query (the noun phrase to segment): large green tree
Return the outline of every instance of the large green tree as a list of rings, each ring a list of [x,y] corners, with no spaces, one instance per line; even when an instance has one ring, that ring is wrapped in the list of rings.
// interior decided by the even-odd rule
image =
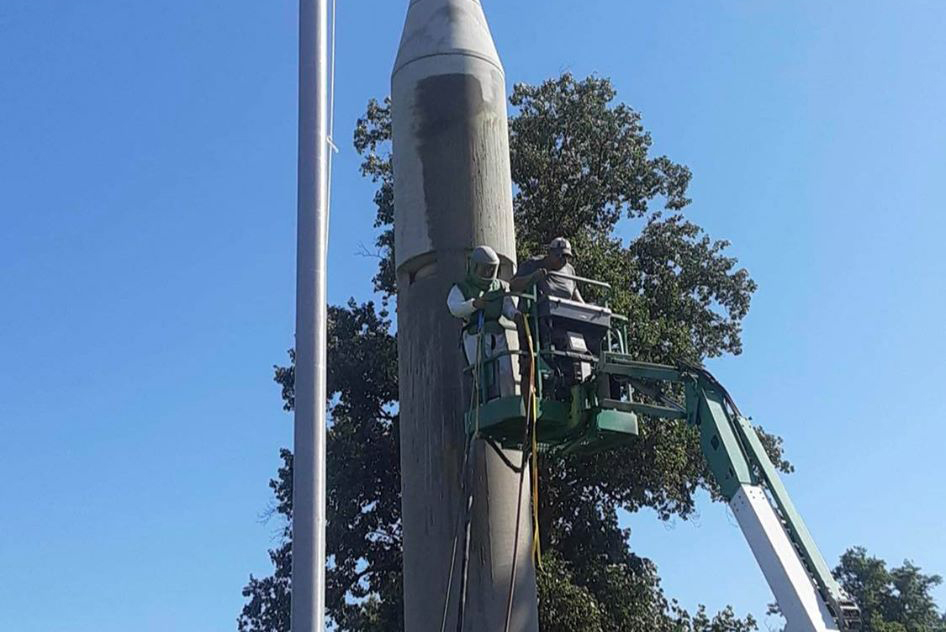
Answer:
[[[741,325],[756,285],[726,252],[727,242],[711,240],[687,214],[689,169],[653,152],[638,112],[619,102],[609,80],[594,77],[578,80],[568,74],[537,85],[516,85],[511,98],[510,141],[519,258],[535,253],[553,236],[564,235],[574,242],[581,273],[610,282],[616,289],[613,305],[632,319],[632,352],[642,359],[661,361],[683,358],[692,361],[741,352]],[[340,630],[402,630],[396,346],[385,308],[396,290],[393,266],[393,206],[389,102],[371,101],[355,132],[355,147],[363,157],[362,172],[379,185],[375,196],[379,267],[374,283],[383,305],[351,304],[330,309],[329,382],[332,422],[328,437],[329,503],[328,544],[330,555],[328,609]],[[664,595],[654,563],[633,553],[627,529],[620,528],[617,511],[651,507],[664,519],[691,515],[697,489],[717,493],[703,460],[695,431],[682,423],[646,419],[635,445],[600,455],[541,461],[541,538],[545,555],[539,576],[540,618],[544,632],[582,630],[739,632],[756,628],[750,616],[741,620],[728,609],[710,618],[702,609],[689,615]],[[276,573],[263,579],[253,578],[243,591],[248,600],[238,621],[241,632],[287,631],[291,545],[287,527],[281,546],[271,551]],[[283,452],[284,465],[273,482],[278,513],[291,520],[291,454]],[[292,366],[275,370],[287,409],[292,408]],[[785,471],[779,438],[762,433],[768,450]]]

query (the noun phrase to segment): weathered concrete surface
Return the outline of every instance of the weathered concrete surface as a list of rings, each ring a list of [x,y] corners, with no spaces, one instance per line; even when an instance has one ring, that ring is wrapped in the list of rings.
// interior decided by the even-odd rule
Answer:
[[[503,260],[502,272],[508,277],[515,262],[515,250],[504,74],[480,5],[476,0],[415,0],[410,5],[392,80],[392,104],[395,188],[395,249],[398,278],[398,328],[404,552],[405,625],[408,632],[439,632],[455,534],[460,533],[464,499],[461,488],[464,433],[462,420],[469,394],[462,372],[464,362],[459,343],[459,325],[444,305],[450,286],[464,275],[466,255],[476,244],[490,244]],[[529,480],[518,495],[518,475],[482,442],[476,449],[475,490],[465,631],[502,631],[515,533],[516,500],[522,505],[516,596],[511,631],[538,631],[528,498]],[[459,559],[448,613],[448,629],[455,629],[459,579]],[[519,453],[508,454],[513,462],[519,462]]]

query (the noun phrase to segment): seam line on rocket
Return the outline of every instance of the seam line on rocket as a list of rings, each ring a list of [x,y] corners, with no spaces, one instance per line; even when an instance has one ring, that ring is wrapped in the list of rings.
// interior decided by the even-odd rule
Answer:
[[[395,68],[392,73],[392,77],[406,67],[420,60],[441,56],[460,56],[473,57],[485,61],[504,74],[504,69],[494,60],[489,57],[474,51],[461,49],[456,51],[433,53],[414,58]]]

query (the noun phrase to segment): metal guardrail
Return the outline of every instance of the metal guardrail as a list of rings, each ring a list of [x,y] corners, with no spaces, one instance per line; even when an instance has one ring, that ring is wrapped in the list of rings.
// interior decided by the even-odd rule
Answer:
[[[529,319],[535,344],[535,355],[540,365],[553,356],[568,357],[583,361],[593,361],[594,357],[561,350],[542,349],[542,345],[538,312],[535,306],[541,301],[536,288],[533,284],[530,290],[518,292],[506,292],[504,296],[517,298],[529,302],[525,305],[519,305],[523,318]],[[603,312],[610,312],[610,316],[622,324],[618,327],[609,328],[606,345],[608,351],[612,351],[613,337],[617,338],[618,348],[622,351],[627,350],[628,334],[627,329],[628,317],[611,312],[607,299],[604,306],[591,303],[583,303],[586,307],[597,308]],[[547,271],[549,275],[601,288],[609,295],[613,290],[612,285],[602,281],[555,271]],[[513,355],[525,358],[529,356],[527,351],[520,349],[515,351],[508,350],[481,360],[480,365],[483,369],[490,367],[502,358]],[[536,385],[537,397],[542,398],[542,380],[538,380]],[[471,374],[474,368],[471,364],[464,368],[464,374]]]
[[[610,290],[613,287],[608,283],[592,279],[564,273],[556,271],[546,271],[549,275],[574,281],[605,288]]]

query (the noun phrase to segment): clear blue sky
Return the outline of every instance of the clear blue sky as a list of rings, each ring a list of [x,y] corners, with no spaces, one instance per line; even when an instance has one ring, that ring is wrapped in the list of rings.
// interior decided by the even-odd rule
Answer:
[[[232,631],[247,575],[269,571],[266,553],[279,526],[259,521],[271,498],[266,484],[292,434],[270,371],[293,343],[296,7],[291,1],[204,0],[200,2],[4,0],[0,13],[0,629],[21,632]],[[509,80],[535,82],[565,70],[611,76],[622,99],[641,110],[657,149],[694,171],[690,215],[715,237],[726,238],[760,286],[745,328],[745,354],[711,364],[745,411],[782,437],[798,471],[787,483],[829,560],[856,543],[896,563],[908,556],[928,570],[946,573],[946,494],[943,475],[946,357],[943,238],[946,233],[946,5],[941,2],[671,2],[488,0],[485,4]],[[349,138],[368,98],[385,96],[406,1],[340,2],[338,33],[337,159],[331,248],[330,299],[368,298],[375,261],[355,254],[373,241],[372,186],[360,178]],[[628,517],[635,548],[658,562],[668,592],[690,608],[700,602],[760,613],[771,598],[727,509],[703,501],[699,520],[663,525],[647,513]]]

